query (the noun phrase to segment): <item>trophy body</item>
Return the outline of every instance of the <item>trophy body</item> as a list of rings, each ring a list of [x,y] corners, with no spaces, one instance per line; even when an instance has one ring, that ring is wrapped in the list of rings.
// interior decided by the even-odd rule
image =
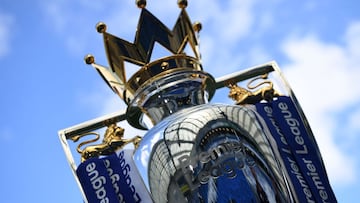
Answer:
[[[179,112],[161,122],[144,136],[144,139],[134,154],[134,159],[143,179],[155,202],[290,202],[289,191],[286,187],[286,183],[272,151],[268,140],[255,116],[253,111],[245,107],[215,104],[205,104],[188,109]]]

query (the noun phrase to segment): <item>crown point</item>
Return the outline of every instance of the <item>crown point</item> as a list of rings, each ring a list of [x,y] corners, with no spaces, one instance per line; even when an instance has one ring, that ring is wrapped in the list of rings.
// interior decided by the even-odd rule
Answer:
[[[183,9],[187,7],[188,4],[187,0],[178,0],[178,4],[179,8]]]
[[[106,32],[106,28],[107,28],[106,24],[102,22],[100,22],[96,24],[96,28],[97,32],[102,33]]]
[[[137,4],[138,8],[142,8],[141,9],[146,7],[146,0],[136,0],[136,6]]]
[[[84,58],[84,60],[86,64],[90,65],[95,63],[95,59],[93,55],[89,54],[87,54]]]
[[[193,28],[195,32],[200,32],[202,28],[202,24],[198,21],[193,24]]]

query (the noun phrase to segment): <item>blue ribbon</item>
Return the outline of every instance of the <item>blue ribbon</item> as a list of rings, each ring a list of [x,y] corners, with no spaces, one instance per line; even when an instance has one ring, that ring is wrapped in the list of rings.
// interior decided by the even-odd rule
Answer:
[[[92,158],[80,164],[76,171],[78,177],[83,189],[88,202],[95,203],[95,202],[104,203],[108,202],[111,203],[120,203],[139,203],[142,201],[141,196],[137,193],[136,189],[133,184],[131,179],[130,174],[131,169],[124,156],[124,151],[120,151],[118,154],[114,153],[105,157],[101,158]]]
[[[303,174],[299,169],[299,167],[295,160],[293,155],[287,142],[276,120],[273,115],[273,110],[272,106],[268,103],[258,103],[256,105],[257,111],[262,117],[266,123],[271,134],[277,144],[278,149],[281,156],[284,164],[289,175],[289,177],[293,185],[295,191],[296,191],[299,202],[307,202],[307,199],[313,199],[311,190],[310,190],[306,180],[304,180]]]
[[[283,96],[270,103],[258,103],[256,106],[258,112],[264,120],[278,146],[278,150],[282,159],[298,198],[299,202],[337,202],[327,177],[325,168],[319,155],[320,153],[314,140],[308,132],[298,111],[292,100],[288,97]]]
[[[125,159],[120,159],[115,153],[113,154],[108,156],[104,158],[103,159],[104,162],[111,180],[116,193],[118,195],[120,202],[131,203],[135,203],[135,201],[133,195],[134,191],[129,187],[129,183],[126,182],[129,178],[128,169],[127,171]],[[124,151],[120,152],[120,157],[123,152]]]
[[[88,202],[95,203],[119,203],[119,201],[113,187],[108,173],[103,160],[96,158],[92,158],[84,162],[79,165],[76,171],[77,175],[82,186],[86,197]]]

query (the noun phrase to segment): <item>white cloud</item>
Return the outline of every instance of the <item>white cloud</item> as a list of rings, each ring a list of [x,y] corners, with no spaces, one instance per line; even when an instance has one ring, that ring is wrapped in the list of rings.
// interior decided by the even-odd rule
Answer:
[[[45,19],[48,20],[50,25],[53,26],[54,30],[58,32],[60,32],[65,29],[66,25],[68,20],[65,11],[67,11],[67,9],[62,8],[61,4],[60,4],[55,1],[50,3],[50,2],[43,5],[46,17]]]
[[[0,13],[0,58],[4,56],[10,51],[11,34],[11,28],[13,25],[14,21],[14,17],[8,14]]]
[[[360,22],[353,22],[349,27],[347,31],[345,36],[345,40],[347,44],[348,48],[348,53],[353,59],[354,60],[359,60],[360,62],[359,56],[360,58],[360,50],[359,46],[360,42]]]
[[[239,65],[245,60],[245,56],[235,52],[241,43],[240,41],[252,34],[251,32],[255,22],[255,12],[253,11],[256,1],[246,0],[215,1],[196,0],[198,1],[189,1],[188,12],[193,21],[200,21],[203,25],[203,29],[200,33],[200,49],[202,56],[204,69],[216,76],[227,74],[239,69]]]
[[[355,134],[359,135],[360,131],[360,108],[356,108],[358,109],[355,109],[355,112],[354,110],[349,118],[349,127],[352,132],[355,132]]]
[[[356,23],[349,25],[345,38],[345,46],[323,42],[313,35],[302,37],[293,37],[285,41],[283,45],[283,51],[291,62],[284,66],[285,70],[285,75],[289,81],[303,108],[311,125],[320,148],[326,165],[329,176],[333,184],[350,184],[356,181],[355,157],[350,154],[346,154],[344,149],[341,148],[335,141],[340,135],[342,140],[346,140],[346,134],[337,135],[335,130],[343,125],[334,114],[344,111],[347,106],[360,102],[360,89],[356,87],[356,82],[360,75],[360,57],[359,59],[360,48],[354,44],[359,44],[360,24]]]
[[[220,36],[222,40],[226,42],[229,46],[235,43],[245,36],[249,34],[252,24],[253,26],[254,15],[252,11],[253,1],[242,1],[234,0],[230,1],[226,8],[218,10],[213,16],[212,20],[216,21],[216,27],[213,28],[217,36]],[[217,6],[221,8],[220,4]]]

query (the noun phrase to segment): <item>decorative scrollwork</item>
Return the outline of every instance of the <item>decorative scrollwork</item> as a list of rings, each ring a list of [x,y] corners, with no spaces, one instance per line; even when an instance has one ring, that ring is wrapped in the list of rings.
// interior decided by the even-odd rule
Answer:
[[[84,149],[81,149],[82,146],[98,141],[100,137],[99,133],[91,132],[78,135],[71,137],[72,141],[76,142],[82,137],[89,135],[93,135],[97,136],[94,139],[88,140],[82,142],[78,145],[77,150],[81,155],[81,162],[83,162],[90,158],[99,156],[104,155],[109,155],[113,153],[117,150],[122,148],[129,143],[133,143],[135,148],[137,148],[142,139],[139,135],[129,139],[123,139],[124,133],[124,129],[116,125],[116,123],[111,123],[106,129],[102,143],[93,145],[86,146]]]
[[[236,101],[238,105],[245,104],[254,104],[259,102],[263,100],[270,101],[272,101],[274,97],[277,97],[281,95],[273,88],[273,82],[265,79],[268,79],[268,75],[267,73],[265,74],[255,78],[248,82],[247,87],[249,89],[247,89],[240,87],[236,84],[230,84],[228,87],[230,88],[229,97]],[[266,80],[254,85],[251,84],[254,83],[257,79],[261,79]],[[254,90],[257,89],[256,91],[251,91],[249,90]]]

